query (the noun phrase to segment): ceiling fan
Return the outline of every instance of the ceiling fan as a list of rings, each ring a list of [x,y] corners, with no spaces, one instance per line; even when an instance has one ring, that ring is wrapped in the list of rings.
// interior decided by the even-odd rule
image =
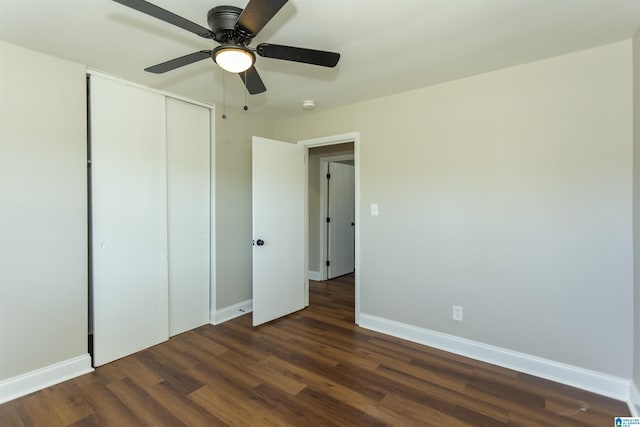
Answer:
[[[244,9],[232,6],[216,6],[208,12],[207,19],[210,29],[204,27],[144,0],[113,0],[121,4],[186,30],[204,38],[215,40],[220,45],[211,50],[203,50],[185,55],[144,69],[152,73],[164,73],[198,61],[210,58],[226,71],[238,73],[250,94],[258,94],[266,91],[263,81],[254,66],[257,54],[262,57],[298,62],[334,68],[340,59],[340,54],[331,52],[281,45],[262,43],[253,48],[248,47],[252,40],[284,5],[289,0],[250,0]]]

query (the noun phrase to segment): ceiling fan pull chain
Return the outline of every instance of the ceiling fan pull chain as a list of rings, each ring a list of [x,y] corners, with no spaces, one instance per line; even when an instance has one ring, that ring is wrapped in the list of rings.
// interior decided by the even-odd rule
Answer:
[[[248,110],[247,101],[247,90],[244,90],[244,108],[243,106],[244,111],[246,111]],[[247,73],[245,69],[244,74],[244,79],[246,83],[247,81]]]
[[[226,111],[226,104],[225,79],[225,72],[223,72],[222,75],[222,84],[223,110],[222,119],[226,119],[227,118]]]

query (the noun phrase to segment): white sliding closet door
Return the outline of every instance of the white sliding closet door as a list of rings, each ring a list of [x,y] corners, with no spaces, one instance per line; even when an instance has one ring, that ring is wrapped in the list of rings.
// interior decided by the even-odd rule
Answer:
[[[93,306],[94,322],[94,365],[99,366],[168,339],[167,205],[167,194],[165,118],[165,96],[97,76],[90,76],[90,113],[91,143]]]
[[[167,97],[166,106],[168,197],[169,294],[169,329],[172,336],[203,325],[209,322],[210,193],[210,109]]]

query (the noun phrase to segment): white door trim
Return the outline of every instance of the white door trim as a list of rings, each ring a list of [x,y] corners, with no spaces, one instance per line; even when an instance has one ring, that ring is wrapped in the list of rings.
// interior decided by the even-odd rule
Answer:
[[[353,156],[354,162],[355,184],[355,323],[359,325],[360,311],[360,217],[360,160],[359,162],[360,133],[356,131],[348,133],[311,139],[301,140],[297,143],[306,147],[307,165],[308,163],[308,150],[309,148],[353,142],[354,146],[354,151]],[[305,215],[306,219],[305,230],[305,272],[308,272],[308,186],[305,186]],[[306,273],[305,300],[305,304],[309,305],[308,273]],[[308,167],[307,169],[307,183],[308,181]]]
[[[319,158],[320,168],[320,213],[319,218],[321,219],[327,216],[326,202],[327,198],[327,181],[326,176],[328,163],[332,161],[354,160],[354,154],[345,154],[343,155],[338,155],[322,157]],[[320,225],[319,254],[320,252],[320,270],[321,280],[327,280],[327,270],[326,266],[327,256],[327,247],[328,243],[326,238],[327,234],[327,222],[321,220]]]

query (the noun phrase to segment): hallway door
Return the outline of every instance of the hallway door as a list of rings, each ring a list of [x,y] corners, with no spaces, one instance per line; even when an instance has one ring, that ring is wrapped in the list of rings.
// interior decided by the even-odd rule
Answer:
[[[354,165],[338,162],[328,162],[328,177],[327,228],[328,232],[327,277],[330,279],[354,272],[355,258],[354,248],[355,238],[355,198]]]

